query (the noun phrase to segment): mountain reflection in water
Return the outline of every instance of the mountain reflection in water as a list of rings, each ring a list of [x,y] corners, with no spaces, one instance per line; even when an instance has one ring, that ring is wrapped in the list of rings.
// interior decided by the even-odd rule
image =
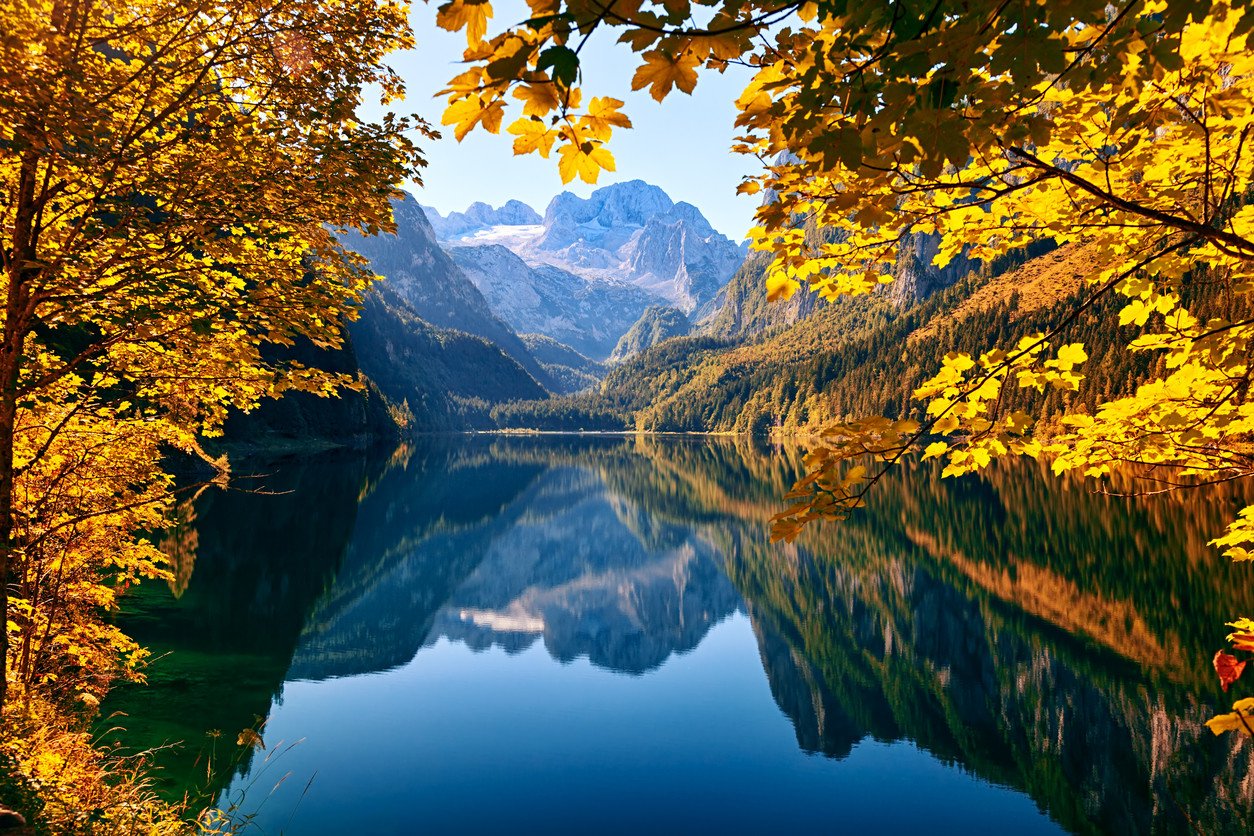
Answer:
[[[147,687],[118,688],[107,707],[127,713],[121,743],[139,748],[181,739],[183,747],[159,752],[164,792],[243,800],[268,832],[308,833],[518,830],[753,830],[806,825],[829,829],[1228,833],[1254,830],[1254,746],[1212,735],[1200,724],[1225,702],[1208,665],[1227,618],[1249,610],[1248,578],[1205,545],[1244,501],[1232,488],[1151,501],[1107,498],[1027,462],[960,480],[940,480],[933,466],[904,465],[878,486],[868,507],[843,524],[811,529],[793,545],[769,544],[765,525],[799,468],[796,452],[716,439],[468,437],[426,441],[379,459],[339,455],[280,462],[259,470],[260,492],[205,492],[167,543],[179,579],[173,589],[148,585],[130,599],[122,625],[157,654]],[[233,749],[236,732],[265,718],[265,749]],[[232,750],[242,759],[204,782],[206,755],[228,764]]]

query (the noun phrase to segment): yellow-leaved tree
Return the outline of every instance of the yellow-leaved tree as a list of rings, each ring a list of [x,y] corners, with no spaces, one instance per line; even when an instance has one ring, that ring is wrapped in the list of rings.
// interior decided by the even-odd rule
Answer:
[[[172,506],[173,487],[160,462],[172,450],[196,452],[198,437],[218,432],[227,413],[294,389],[328,395],[354,380],[273,358],[299,338],[333,349],[371,276],[358,260],[337,249],[335,231],[389,229],[394,190],[423,163],[410,137],[424,125],[390,114],[373,123],[356,112],[367,94],[395,100],[403,88],[384,58],[412,43],[405,3],[384,0],[0,0],[0,292],[4,304],[0,345],[0,706],[15,682],[94,702],[108,677],[133,666],[143,652],[99,617],[131,580],[164,572],[158,549],[140,535],[161,529]]]
[[[1045,332],[973,356],[952,352],[920,389],[917,416],[896,422],[874,417],[827,426],[787,509],[774,520],[774,536],[790,540],[810,521],[841,516],[858,506],[884,469],[911,452],[946,459],[945,475],[971,473],[1008,454],[1049,455],[1056,471],[1077,470],[1097,479],[1128,467],[1158,490],[1254,474],[1254,403],[1249,398],[1254,322],[1254,206],[1251,201],[1254,144],[1254,7],[1240,0],[1063,0],[1045,3],[959,0],[529,0],[531,17],[489,36],[490,4],[452,0],[439,8],[439,24],[467,32],[469,69],[450,81],[445,119],[461,136],[476,125],[494,132],[507,123],[517,153],[559,151],[562,176],[591,180],[614,163],[604,146],[615,128],[629,126],[617,100],[585,97],[580,87],[580,53],[599,30],[610,30],[639,57],[631,85],[658,98],[693,90],[702,72],[746,72],[736,123],[744,131],[733,150],[761,158],[764,173],[741,184],[742,192],[771,191],[751,234],[754,247],[773,255],[765,282],[771,298],[786,297],[804,287],[828,298],[869,293],[888,280],[902,242],[919,233],[935,237],[938,267],[958,256],[987,262],[1041,240],[1081,248],[1090,269],[1076,309]],[[1102,402],[1094,413],[1063,416],[1063,431],[1045,434],[1037,417],[1002,405],[1010,388],[1073,391],[1084,385],[1085,346],[1067,340],[1067,325],[1109,296],[1123,296],[1117,323],[1128,331],[1126,351],[1158,354],[1158,371],[1130,395]],[[1254,558],[1253,507],[1215,540],[1235,560]],[[1250,731],[1254,700],[1244,700],[1211,728]],[[1227,688],[1244,663],[1221,652],[1215,664]],[[1240,620],[1233,638],[1239,649],[1254,650],[1254,621]]]

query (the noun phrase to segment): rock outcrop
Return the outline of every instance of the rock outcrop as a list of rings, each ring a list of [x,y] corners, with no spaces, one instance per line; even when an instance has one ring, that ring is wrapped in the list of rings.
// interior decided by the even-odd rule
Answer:
[[[595,360],[603,360],[610,354],[618,340],[656,299],[646,291],[627,283],[608,280],[583,278],[560,268],[541,263],[531,265],[499,243],[476,246],[455,246],[448,250],[455,263],[482,293],[493,310],[519,333],[544,334]]]

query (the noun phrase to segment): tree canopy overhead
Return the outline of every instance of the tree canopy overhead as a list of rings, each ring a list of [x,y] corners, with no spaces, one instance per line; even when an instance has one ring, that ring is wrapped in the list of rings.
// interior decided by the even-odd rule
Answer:
[[[739,189],[767,194],[751,234],[755,248],[772,254],[766,290],[778,299],[806,287],[828,298],[868,293],[889,280],[900,249],[924,235],[937,244],[937,267],[959,256],[988,263],[1040,240],[1082,248],[1088,266],[1086,291],[1071,314],[1015,344],[945,356],[936,375],[917,390],[917,415],[894,422],[874,417],[830,425],[809,458],[810,474],[791,494],[796,503],[775,520],[775,536],[791,539],[810,520],[841,516],[858,505],[885,468],[911,451],[946,457],[949,476],[976,470],[1007,454],[1050,455],[1056,471],[1075,469],[1098,478],[1130,465],[1154,491],[1254,474],[1254,405],[1248,397],[1254,329],[1254,208],[1250,204],[1254,115],[1254,8],[1238,0],[1063,0],[1039,3],[998,0],[889,0],[776,3],[769,0],[529,0],[531,18],[489,35],[490,4],[453,0],[439,7],[439,24],[468,34],[467,69],[448,83],[445,119],[459,137],[478,127],[494,132],[506,125],[517,153],[558,154],[562,177],[591,180],[614,164],[606,145],[615,130],[631,126],[618,101],[581,90],[580,57],[598,30],[608,30],[639,57],[631,84],[658,99],[695,89],[701,74],[748,67],[747,85],[738,100],[736,151],[761,158],[764,171]],[[1067,339],[1067,326],[1099,299],[1119,294],[1118,326],[1127,329],[1127,350],[1157,356],[1154,375],[1131,394],[1064,415],[1062,432],[1040,432],[1036,415],[1002,406],[1008,388],[1073,392],[1084,385],[1085,346]],[[1254,557],[1254,510],[1248,509],[1216,543],[1239,561]],[[1215,728],[1249,726],[1235,715]]]

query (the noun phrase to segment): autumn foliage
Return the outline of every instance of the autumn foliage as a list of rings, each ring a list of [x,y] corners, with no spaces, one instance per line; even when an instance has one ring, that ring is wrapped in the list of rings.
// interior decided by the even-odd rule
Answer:
[[[469,69],[450,82],[445,120],[463,134],[477,125],[494,131],[517,101],[525,108],[508,130],[528,138],[515,151],[558,151],[579,161],[560,168],[566,180],[613,166],[603,147],[618,123],[595,122],[580,85],[579,55],[596,34],[607,29],[639,56],[632,84],[660,101],[675,90],[692,92],[702,73],[748,70],[736,124],[744,131],[733,150],[762,159],[764,173],[741,184],[742,192],[768,194],[751,235],[754,246],[772,257],[765,280],[770,296],[784,299],[804,287],[827,298],[871,293],[888,280],[902,243],[923,234],[937,244],[937,267],[959,257],[986,265],[1036,242],[1082,246],[1088,257],[1085,293],[1047,329],[1008,345],[946,355],[935,375],[915,391],[916,413],[893,421],[874,417],[824,426],[789,508],[774,519],[774,536],[791,541],[807,522],[846,515],[892,464],[911,454],[944,458],[947,476],[977,471],[1003,455],[1048,456],[1055,472],[1076,471],[1101,481],[1117,470],[1135,472],[1147,493],[1254,474],[1249,348],[1254,332],[1254,206],[1250,205],[1254,111],[1253,9],[1235,0],[1195,2],[1077,0],[1032,4],[903,0],[881,3],[696,0],[530,0],[531,18],[489,36],[490,4],[453,0],[440,7],[440,24],[467,32]],[[1065,410],[1061,432],[1045,432],[1035,415],[1005,405],[1014,389],[1076,393],[1085,386],[1086,346],[1068,338],[1068,326],[1112,297],[1127,351],[1159,358],[1155,373],[1130,394],[1101,400],[1093,410]],[[1237,561],[1254,555],[1254,509],[1248,509],[1214,542]],[[1242,672],[1241,662],[1221,661],[1220,674],[1228,685]]]
[[[0,700],[6,719],[41,702],[89,709],[116,675],[137,675],[145,653],[104,619],[128,584],[167,573],[152,536],[166,525],[178,491],[162,464],[173,456],[203,456],[199,439],[219,433],[226,414],[294,390],[330,396],[355,379],[273,359],[298,340],[335,348],[372,275],[336,245],[337,230],[375,231],[391,227],[390,196],[422,162],[411,140],[421,125],[391,114],[372,124],[356,114],[369,89],[387,101],[402,95],[401,81],[383,61],[388,52],[411,44],[406,6],[386,0],[247,0],[225,4],[191,0],[0,0],[0,295],[4,301],[0,357],[0,596],[5,628],[0,634]]]

